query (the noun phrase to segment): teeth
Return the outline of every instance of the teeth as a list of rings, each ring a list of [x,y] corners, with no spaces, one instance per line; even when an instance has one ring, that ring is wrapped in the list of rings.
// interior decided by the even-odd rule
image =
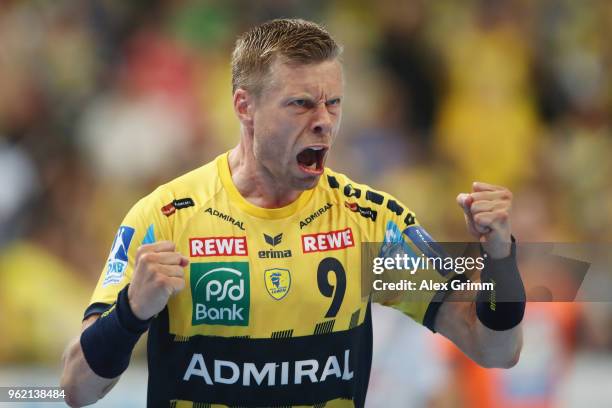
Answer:
[[[323,150],[323,147],[318,146],[316,147],[311,147],[310,149],[317,151]]]

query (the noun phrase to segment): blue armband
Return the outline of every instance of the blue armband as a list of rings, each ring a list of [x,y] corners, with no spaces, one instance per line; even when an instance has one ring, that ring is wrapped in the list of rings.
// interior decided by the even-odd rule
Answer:
[[[493,330],[500,331],[508,330],[519,324],[522,320],[524,315],[526,298],[524,286],[516,263],[516,246],[514,237],[512,236],[511,253],[508,257],[500,259],[492,259],[487,254],[485,258],[484,267],[481,273],[481,283],[493,283],[493,290],[482,290],[478,292],[476,299],[476,313],[483,325]]]
[[[80,343],[86,360],[92,371],[101,377],[108,378],[115,378],[122,374],[128,366],[133,349],[139,338],[149,327],[151,319],[143,321],[136,317],[130,308],[128,296],[128,285],[120,291],[115,304],[83,332],[80,338]]]

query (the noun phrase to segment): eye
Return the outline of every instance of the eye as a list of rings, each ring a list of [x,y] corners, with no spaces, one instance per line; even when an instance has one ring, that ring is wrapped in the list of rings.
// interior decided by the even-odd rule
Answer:
[[[327,106],[336,106],[340,104],[340,98],[336,98],[328,101],[326,103]]]
[[[308,101],[304,99],[296,99],[291,102],[291,104],[300,107],[305,107],[308,105]]]

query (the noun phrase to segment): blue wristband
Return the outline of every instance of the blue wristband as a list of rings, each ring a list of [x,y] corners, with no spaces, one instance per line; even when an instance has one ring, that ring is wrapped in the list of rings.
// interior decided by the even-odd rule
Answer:
[[[114,305],[83,332],[80,339],[80,343],[86,360],[92,371],[101,377],[108,378],[115,378],[122,374],[128,366],[131,355],[135,345],[142,334],[148,329],[151,319],[144,321],[135,316],[129,305],[128,292],[129,284],[118,293],[116,305]]]
[[[512,236],[511,253],[508,257],[500,259],[492,259],[486,254],[485,265],[481,273],[481,283],[493,283],[494,290],[482,290],[477,294],[476,303],[476,314],[483,325],[493,330],[500,331],[508,330],[519,324],[522,320],[524,315],[526,298],[524,286],[518,268],[516,260],[516,246],[514,237]]]

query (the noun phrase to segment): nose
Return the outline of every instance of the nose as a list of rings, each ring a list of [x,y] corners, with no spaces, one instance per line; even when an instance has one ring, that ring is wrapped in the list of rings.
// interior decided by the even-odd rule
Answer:
[[[330,133],[333,125],[332,122],[332,118],[325,103],[321,103],[316,106],[314,111],[314,115],[313,120],[311,125],[311,129],[315,134],[322,135],[326,135]]]

